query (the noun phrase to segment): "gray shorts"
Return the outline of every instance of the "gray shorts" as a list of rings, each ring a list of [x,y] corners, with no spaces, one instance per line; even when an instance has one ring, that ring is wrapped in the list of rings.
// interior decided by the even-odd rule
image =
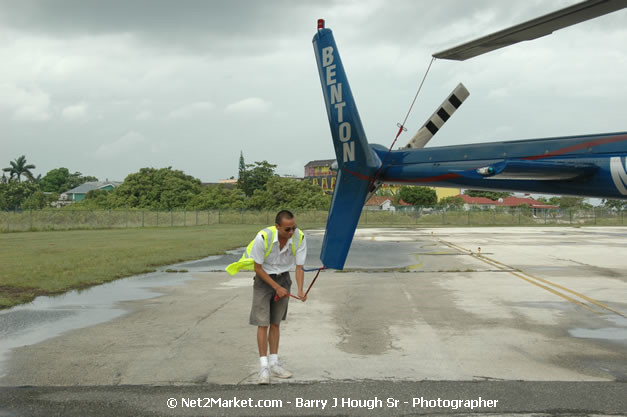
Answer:
[[[253,295],[252,305],[249,322],[251,325],[260,326],[269,326],[270,323],[275,324],[280,324],[281,320],[286,320],[289,298],[289,296],[284,297],[275,302],[274,300],[275,292],[273,288],[266,283],[263,279],[256,275],[254,278]],[[271,277],[280,285],[290,291],[291,285],[291,280],[289,272],[285,272],[277,275],[272,274]]]

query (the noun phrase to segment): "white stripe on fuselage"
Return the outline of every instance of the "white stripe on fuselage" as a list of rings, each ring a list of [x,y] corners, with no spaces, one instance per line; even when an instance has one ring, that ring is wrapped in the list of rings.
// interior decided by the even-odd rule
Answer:
[[[625,163],[621,162],[621,157],[611,157],[610,160],[610,168],[611,176],[617,188],[622,195],[627,195],[627,187],[626,189],[627,181],[627,158],[625,159]]]
[[[329,90],[329,95],[330,101],[329,106],[331,106],[336,110],[338,129],[338,137],[342,144],[343,162],[351,161],[355,161],[355,143],[352,139],[352,132],[351,125],[348,121],[344,121],[344,110],[346,103],[343,99],[342,83],[338,83],[335,78],[336,74],[336,64],[332,63],[334,62],[333,46],[329,46],[322,49],[322,65],[325,70],[326,85]]]

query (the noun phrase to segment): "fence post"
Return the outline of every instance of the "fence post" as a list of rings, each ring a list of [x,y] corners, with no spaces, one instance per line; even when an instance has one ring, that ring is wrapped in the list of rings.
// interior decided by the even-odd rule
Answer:
[[[467,213],[467,225],[471,226],[471,209],[469,209]]]
[[[109,209],[108,224],[109,228],[113,227],[112,226],[112,209]]]
[[[493,225],[496,225],[496,221],[497,207],[495,207],[494,210],[493,221]]]
[[[33,211],[31,207],[30,212],[30,231],[34,230],[33,229],[33,220],[32,211]]]
[[[543,209],[544,213],[544,223],[546,226],[547,222],[547,209],[545,208]]]
[[[621,225],[623,225],[623,215],[624,211],[621,207],[620,214],[621,212]]]
[[[244,224],[243,221],[243,209],[240,209],[240,224]]]
[[[207,210],[207,225],[210,225],[210,210]]]
[[[592,209],[593,213],[593,217],[594,225],[598,224],[597,223],[596,218],[596,211],[594,207]]]
[[[218,224],[222,223],[221,222],[221,216],[220,209],[218,209]]]
[[[184,226],[186,226],[186,210],[184,210]]]
[[[11,231],[10,230],[10,218],[11,212],[9,209],[7,212],[7,232]]]
[[[522,224],[521,223],[521,214],[522,208],[518,208],[518,225]]]
[[[198,210],[196,210],[195,213],[195,225],[198,226]]]
[[[159,225],[159,211],[157,211],[156,224],[157,228]]]
[[[143,229],[144,225],[144,211],[143,209],[141,213],[142,215],[142,221],[141,225],[143,226],[141,226]]]
[[[173,213],[172,209],[170,209],[171,219],[171,227],[173,227]]]
[[[126,228],[130,227],[129,226],[129,211],[127,207],[126,214]]]

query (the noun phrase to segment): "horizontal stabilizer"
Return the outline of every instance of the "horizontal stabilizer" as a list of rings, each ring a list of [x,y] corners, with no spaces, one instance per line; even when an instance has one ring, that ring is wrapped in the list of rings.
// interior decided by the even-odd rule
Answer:
[[[512,160],[490,165],[472,171],[468,171],[459,174],[466,177],[476,179],[513,180],[561,181],[570,180],[591,176],[599,169],[597,165],[572,162],[546,162],[532,161]]]

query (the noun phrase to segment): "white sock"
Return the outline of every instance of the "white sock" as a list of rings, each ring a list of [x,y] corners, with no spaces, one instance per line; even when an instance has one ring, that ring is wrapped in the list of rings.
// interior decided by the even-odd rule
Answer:
[[[268,367],[268,357],[266,356],[262,356],[258,359],[260,359],[260,367],[263,369]]]
[[[274,365],[278,364],[278,354],[270,354],[269,357],[269,362],[270,366],[274,366]]]

